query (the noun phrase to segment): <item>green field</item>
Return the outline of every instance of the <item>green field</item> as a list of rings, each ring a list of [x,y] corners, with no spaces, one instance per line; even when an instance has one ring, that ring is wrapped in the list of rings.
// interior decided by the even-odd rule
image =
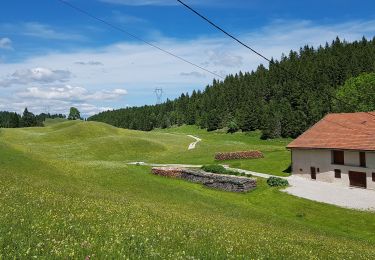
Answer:
[[[289,175],[286,171],[290,165],[290,153],[285,147],[292,139],[260,140],[261,132],[227,134],[219,131],[213,132],[208,132],[195,126],[182,126],[184,127],[171,128],[163,130],[156,130],[155,132],[167,133],[183,137],[189,134],[199,137],[203,140],[197,145],[197,149],[186,152],[189,143],[195,140],[189,138],[181,153],[174,153],[166,158],[160,158],[160,162],[172,161],[172,163],[205,164],[210,163],[219,163],[228,164],[232,167],[283,176]],[[214,160],[215,152],[242,151],[246,150],[259,150],[263,152],[265,157],[262,159],[256,159],[216,162]]]
[[[231,165],[264,172],[282,175],[289,164],[289,153],[284,149],[289,140],[260,141],[258,133],[229,135],[221,133],[208,133],[190,126],[149,132],[129,131],[94,122],[61,122],[49,121],[46,128],[0,129],[0,259],[17,258],[72,258],[83,259],[89,254],[93,259],[144,258],[170,259],[203,258],[276,258],[308,259],[325,258],[348,259],[373,259],[375,252],[375,214],[350,210],[297,198],[268,187],[263,179],[258,179],[259,186],[255,191],[245,194],[237,194],[208,189],[198,184],[151,175],[149,167],[129,166],[124,162],[137,161],[168,163],[212,163],[214,152],[257,149],[265,153],[265,159],[230,162]],[[188,144],[194,141],[185,134],[196,135],[203,139],[195,151],[187,151]]]

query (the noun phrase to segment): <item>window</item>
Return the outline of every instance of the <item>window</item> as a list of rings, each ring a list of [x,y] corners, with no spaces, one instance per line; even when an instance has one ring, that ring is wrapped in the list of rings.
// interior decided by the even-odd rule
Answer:
[[[332,151],[333,163],[334,164],[340,165],[344,165],[344,151]]]
[[[372,181],[375,182],[375,172],[373,172],[372,175]]]
[[[335,176],[335,178],[341,178],[341,170],[337,169],[334,170]]]
[[[361,152],[359,153],[360,161],[360,167],[366,167],[366,154],[365,152]]]

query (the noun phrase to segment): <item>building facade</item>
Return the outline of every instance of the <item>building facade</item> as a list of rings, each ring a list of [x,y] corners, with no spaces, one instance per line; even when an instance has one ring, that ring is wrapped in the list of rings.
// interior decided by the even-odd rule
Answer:
[[[344,114],[329,114],[286,147],[291,150],[292,158],[292,174],[313,180],[328,182],[347,186],[371,189],[375,190],[375,113],[348,113]]]
[[[314,180],[340,184],[347,186],[366,188],[375,190],[375,152],[339,150],[319,149],[292,149],[292,173],[295,175]],[[343,157],[344,161],[340,161],[335,160],[338,156]]]

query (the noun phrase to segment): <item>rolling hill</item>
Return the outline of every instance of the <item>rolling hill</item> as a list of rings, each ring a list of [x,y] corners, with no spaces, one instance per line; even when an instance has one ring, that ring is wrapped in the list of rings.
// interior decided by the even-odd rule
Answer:
[[[262,179],[258,180],[259,186],[255,191],[245,194],[236,194],[209,189],[199,185],[151,175],[149,167],[127,165],[126,162],[134,161],[194,163],[210,163],[214,152],[218,149],[226,151],[257,148],[265,151],[266,158],[262,161],[254,162],[248,161],[230,162],[246,168],[278,172],[288,165],[288,160],[272,156],[273,152],[288,158],[289,154],[284,147],[288,140],[282,139],[263,141],[259,139],[260,133],[226,135],[219,132],[208,133],[191,126],[144,132],[126,130],[95,122],[49,121],[45,128],[11,129],[0,129],[0,258],[74,258],[83,259],[89,255],[92,259],[117,258],[161,258],[165,259],[188,258],[290,258],[294,259],[327,258],[343,258],[368,259],[374,256],[375,214],[350,210],[297,198],[268,187]],[[186,133],[197,135],[202,139],[195,150],[188,151],[187,147],[192,140]]]

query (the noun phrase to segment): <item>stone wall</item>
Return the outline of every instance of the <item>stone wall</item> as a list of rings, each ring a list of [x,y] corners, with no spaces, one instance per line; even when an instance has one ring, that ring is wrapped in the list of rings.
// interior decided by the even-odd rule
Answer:
[[[180,178],[192,182],[196,183],[200,183],[208,187],[227,191],[236,192],[246,192],[250,190],[255,189],[257,184],[256,179],[252,178],[217,174],[205,172],[201,170],[196,169],[174,168],[152,168],[152,173],[157,175],[175,178]]]
[[[215,160],[221,161],[225,160],[242,159],[255,159],[262,158],[264,157],[262,152],[258,151],[242,151],[238,152],[220,152],[215,154]]]

